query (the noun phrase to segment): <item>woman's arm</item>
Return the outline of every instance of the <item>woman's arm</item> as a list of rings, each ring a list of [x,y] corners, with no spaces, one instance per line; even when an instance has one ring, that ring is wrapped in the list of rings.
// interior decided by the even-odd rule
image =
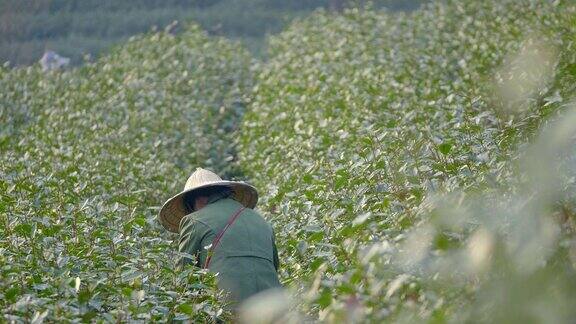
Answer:
[[[181,267],[188,264],[194,263],[196,266],[201,267],[200,255],[202,251],[202,241],[206,234],[208,229],[206,225],[200,222],[195,221],[189,214],[180,221],[179,238],[179,251],[181,254],[180,260],[178,262],[178,266]],[[194,256],[195,260],[192,259],[186,255]]]

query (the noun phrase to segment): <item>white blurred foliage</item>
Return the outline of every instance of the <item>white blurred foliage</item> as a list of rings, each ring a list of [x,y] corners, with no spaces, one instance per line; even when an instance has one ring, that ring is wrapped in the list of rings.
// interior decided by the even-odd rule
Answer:
[[[496,74],[497,93],[505,104],[505,107],[511,112],[523,110],[528,108],[527,100],[536,95],[542,90],[551,79],[557,59],[557,52],[554,47],[541,41],[541,37],[536,35],[527,39],[522,47],[518,52],[511,55],[505,60],[501,68]]]
[[[503,240],[505,252],[514,262],[518,271],[530,272],[545,264],[547,259],[557,243],[560,227],[552,216],[552,209],[558,201],[568,195],[574,197],[574,193],[566,192],[563,182],[569,180],[567,176],[576,172],[576,164],[564,162],[576,153],[576,109],[572,106],[566,106],[564,113],[554,121],[548,123],[543,129],[534,144],[531,145],[520,164],[525,179],[523,188],[516,193],[483,194],[462,199],[463,195],[454,194],[450,196],[429,198],[425,204],[427,209],[434,210],[435,214],[431,221],[415,228],[401,245],[398,256],[399,263],[406,269],[424,270],[433,273],[442,270],[448,262],[453,272],[460,271],[475,274],[479,270],[488,268],[497,240]],[[437,258],[433,250],[434,239],[441,231],[450,233],[459,240],[458,232],[470,232],[464,249],[441,255],[441,261],[431,261]],[[468,261],[462,263],[462,256]]]
[[[406,274],[401,274],[392,281],[389,285],[386,293],[385,298],[388,299],[397,291],[401,288],[404,283],[410,278],[410,276]]]
[[[576,108],[573,103],[563,105],[560,115],[553,121],[546,124],[535,144],[529,151],[524,161],[524,167],[526,170],[533,187],[538,188],[540,194],[543,199],[551,199],[543,194],[557,195],[565,189],[561,184],[576,174],[576,165],[573,163],[576,156]]]
[[[270,290],[264,291],[250,298],[241,304],[238,314],[239,318],[239,323],[252,324],[281,323],[300,323],[299,317],[296,313],[291,311],[291,309],[293,302],[287,292],[281,289],[272,289]]]
[[[475,272],[479,271],[483,271],[487,268],[489,263],[492,256],[495,243],[492,234],[487,230],[483,228],[479,228],[472,236],[468,242],[467,247],[468,252],[467,254],[470,260],[470,271]]]
[[[428,259],[430,250],[429,250],[434,238],[436,231],[430,224],[418,227],[414,231],[410,233],[399,252],[400,263],[409,269],[424,264]]]
[[[545,123],[535,141],[526,148],[518,164],[520,173],[518,179],[509,179],[513,183],[509,188],[489,190],[475,195],[463,193],[453,193],[449,195],[429,197],[423,205],[431,215],[428,221],[413,229],[401,243],[394,263],[402,270],[416,275],[425,280],[448,282],[455,287],[469,285],[479,292],[475,306],[492,313],[484,319],[489,322],[495,319],[516,321],[524,316],[540,318],[545,322],[561,322],[569,315],[570,301],[561,299],[567,292],[561,290],[563,277],[555,272],[542,272],[561,244],[567,245],[574,261],[576,260],[575,243],[561,239],[561,221],[555,214],[559,204],[566,200],[573,201],[576,193],[569,185],[576,171],[576,105],[568,104],[563,106],[558,115]],[[436,242],[441,234],[460,243],[445,249],[438,249]],[[388,295],[392,296],[406,277],[399,277],[388,285]],[[472,308],[469,316],[475,316],[476,308]],[[550,283],[541,280],[553,281],[554,287],[549,287]],[[547,310],[534,313],[537,308]],[[537,291],[537,296],[530,296]]]

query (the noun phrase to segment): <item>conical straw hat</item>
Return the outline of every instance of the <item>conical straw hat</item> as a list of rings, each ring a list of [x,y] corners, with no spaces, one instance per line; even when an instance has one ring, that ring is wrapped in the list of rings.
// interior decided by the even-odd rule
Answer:
[[[179,225],[182,218],[191,212],[187,208],[184,203],[184,195],[193,191],[210,187],[219,186],[225,186],[231,188],[233,193],[232,198],[236,200],[248,208],[254,208],[258,199],[258,193],[254,187],[244,182],[229,181],[223,180],[216,174],[206,169],[197,168],[188,179],[186,183],[183,191],[166,201],[161,209],[158,217],[162,225],[169,231],[179,233]]]

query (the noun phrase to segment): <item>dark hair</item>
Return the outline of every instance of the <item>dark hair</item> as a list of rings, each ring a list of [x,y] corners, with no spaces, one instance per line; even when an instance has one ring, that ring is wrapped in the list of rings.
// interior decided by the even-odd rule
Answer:
[[[197,197],[210,197],[218,195],[222,198],[226,198],[232,195],[232,189],[227,186],[213,186],[210,187],[199,189],[185,194],[183,198],[184,204],[188,209],[189,213],[194,211],[193,205]]]

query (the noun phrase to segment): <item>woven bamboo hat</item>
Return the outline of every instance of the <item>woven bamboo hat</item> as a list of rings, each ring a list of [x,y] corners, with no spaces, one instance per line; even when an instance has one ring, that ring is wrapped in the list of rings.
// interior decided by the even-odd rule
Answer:
[[[159,216],[160,223],[168,230],[175,233],[179,233],[179,225],[182,218],[190,212],[184,203],[184,198],[185,194],[201,189],[218,186],[224,186],[232,189],[232,198],[236,200],[248,208],[254,208],[258,199],[258,194],[256,189],[252,186],[244,182],[230,181],[222,180],[217,174],[205,169],[197,168],[188,179],[185,185],[184,190],[166,201],[160,211]]]

